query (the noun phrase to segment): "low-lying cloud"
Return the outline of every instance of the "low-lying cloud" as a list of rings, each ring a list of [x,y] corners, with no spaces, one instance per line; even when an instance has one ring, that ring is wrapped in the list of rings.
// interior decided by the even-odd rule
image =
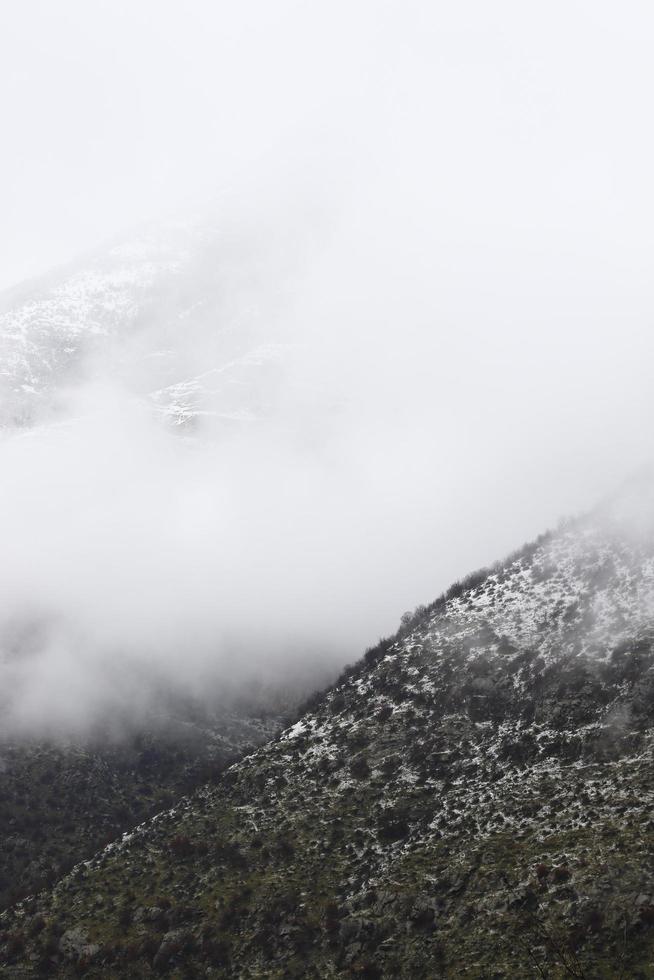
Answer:
[[[89,32],[87,7],[69,0],[76,55],[53,87],[71,83],[78,61],[113,112],[95,119],[93,147],[73,113],[59,132],[46,98],[42,130],[63,153],[43,171],[31,142],[33,175],[0,182],[23,190],[7,257],[21,241],[18,227],[43,228],[53,254],[70,252],[60,208],[82,243],[134,219],[207,195],[215,216],[202,218],[218,237],[185,271],[154,284],[148,322],[92,347],[46,400],[36,428],[4,431],[0,443],[0,617],[3,720],[9,727],[84,727],[105,711],[142,709],[155,689],[172,687],[192,693],[338,667],[394,628],[404,610],[430,600],[453,580],[533,537],[564,514],[584,510],[650,457],[652,412],[651,133],[644,125],[652,71],[649,47],[629,35],[611,5],[558,5],[530,18],[520,4],[442,6],[417,3],[333,5],[319,15],[290,0],[273,13],[255,2],[240,16],[200,3],[180,27],[175,5],[145,5],[137,17],[126,4],[102,5],[103,31]],[[196,400],[192,426],[170,425],[169,385],[211,373]],[[25,96],[30,112],[11,116],[15,146],[34,131],[42,86]],[[241,358],[264,347],[266,368],[254,370]],[[145,74],[144,109],[133,106],[133,94]],[[73,155],[90,165],[71,171],[67,139]],[[113,72],[114,51],[121,40],[122,71]],[[183,65],[172,73],[170,55],[180,48]],[[33,17],[17,33],[33,39]]]

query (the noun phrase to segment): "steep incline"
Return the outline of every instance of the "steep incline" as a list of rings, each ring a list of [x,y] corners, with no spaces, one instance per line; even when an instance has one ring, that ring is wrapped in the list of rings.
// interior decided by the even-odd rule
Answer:
[[[287,732],[228,771],[217,787],[207,788],[141,827],[41,895],[2,917],[5,976],[105,976],[325,977],[654,977],[654,841],[652,759],[654,712],[653,545],[650,533],[628,531],[611,508],[545,537],[489,573],[474,576],[407,622],[396,639],[379,644]]]

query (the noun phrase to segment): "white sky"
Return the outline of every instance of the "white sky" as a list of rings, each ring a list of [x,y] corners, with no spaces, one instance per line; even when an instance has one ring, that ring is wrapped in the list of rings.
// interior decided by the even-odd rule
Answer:
[[[408,184],[443,229],[441,238],[453,249],[491,249],[497,259],[517,251],[524,257],[550,262],[552,247],[565,255],[572,290],[589,277],[643,300],[652,257],[652,128],[649,122],[654,76],[652,57],[654,12],[648,3],[552,2],[548,4],[358,0],[329,2],[189,0],[23,0],[2,5],[0,16],[0,118],[3,124],[0,163],[0,287],[41,271],[141,219],[219,194],[247,172],[249,179],[290,184],[307,167],[324,183],[336,174],[380,176],[386,197]],[[516,291],[534,288],[532,282],[516,278]]]

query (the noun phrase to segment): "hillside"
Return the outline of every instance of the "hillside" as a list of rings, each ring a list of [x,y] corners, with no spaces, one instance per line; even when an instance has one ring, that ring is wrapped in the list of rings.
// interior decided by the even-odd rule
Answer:
[[[218,706],[208,717],[186,707],[143,719],[139,725],[129,724],[122,734],[101,730],[77,738],[0,736],[0,910],[54,881],[82,859],[89,858],[102,846],[220,773],[225,767],[271,737],[283,725],[284,715],[251,707]]]
[[[231,768],[221,779],[140,826],[43,893],[6,912],[1,922],[3,976],[340,977],[654,977],[654,789],[651,778],[654,713],[654,631],[651,620],[654,549],[651,532],[624,523],[633,508],[615,504],[553,532],[498,566],[454,586],[445,597],[407,617],[399,634],[371,651],[282,735]]]
[[[278,363],[284,356],[284,346],[272,336],[269,322],[263,330],[256,307],[272,289],[264,260],[271,243],[259,237],[254,243],[206,220],[193,223],[172,222],[153,226],[100,249],[67,266],[0,294],[0,430],[50,422],[64,391],[97,379],[130,391],[170,424],[187,426],[200,417],[229,426],[254,421],[263,415],[275,389]]]

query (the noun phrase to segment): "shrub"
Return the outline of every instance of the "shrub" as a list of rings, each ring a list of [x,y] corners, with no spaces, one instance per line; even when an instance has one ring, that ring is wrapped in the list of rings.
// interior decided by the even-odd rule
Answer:
[[[378,832],[381,840],[390,843],[397,841],[407,836],[409,832],[409,824],[406,816],[403,812],[391,807],[382,811],[378,821]]]
[[[131,923],[133,918],[132,909],[127,905],[123,905],[118,912],[118,923],[123,929],[127,929]]]
[[[351,762],[349,769],[352,776],[357,779],[366,779],[370,774],[370,769],[366,757],[363,755],[359,755]]]
[[[562,865],[554,868],[552,873],[553,879],[556,883],[562,883],[569,880],[571,876],[569,869],[566,865]]]
[[[378,710],[377,714],[377,718],[379,722],[384,722],[390,718],[393,712],[392,708],[389,704],[385,704]]]
[[[654,906],[650,905],[645,905],[640,908],[639,914],[640,920],[644,925],[649,926],[654,925]]]
[[[194,851],[194,844],[186,835],[177,835],[169,842],[169,849],[174,856],[180,858],[190,857]]]

